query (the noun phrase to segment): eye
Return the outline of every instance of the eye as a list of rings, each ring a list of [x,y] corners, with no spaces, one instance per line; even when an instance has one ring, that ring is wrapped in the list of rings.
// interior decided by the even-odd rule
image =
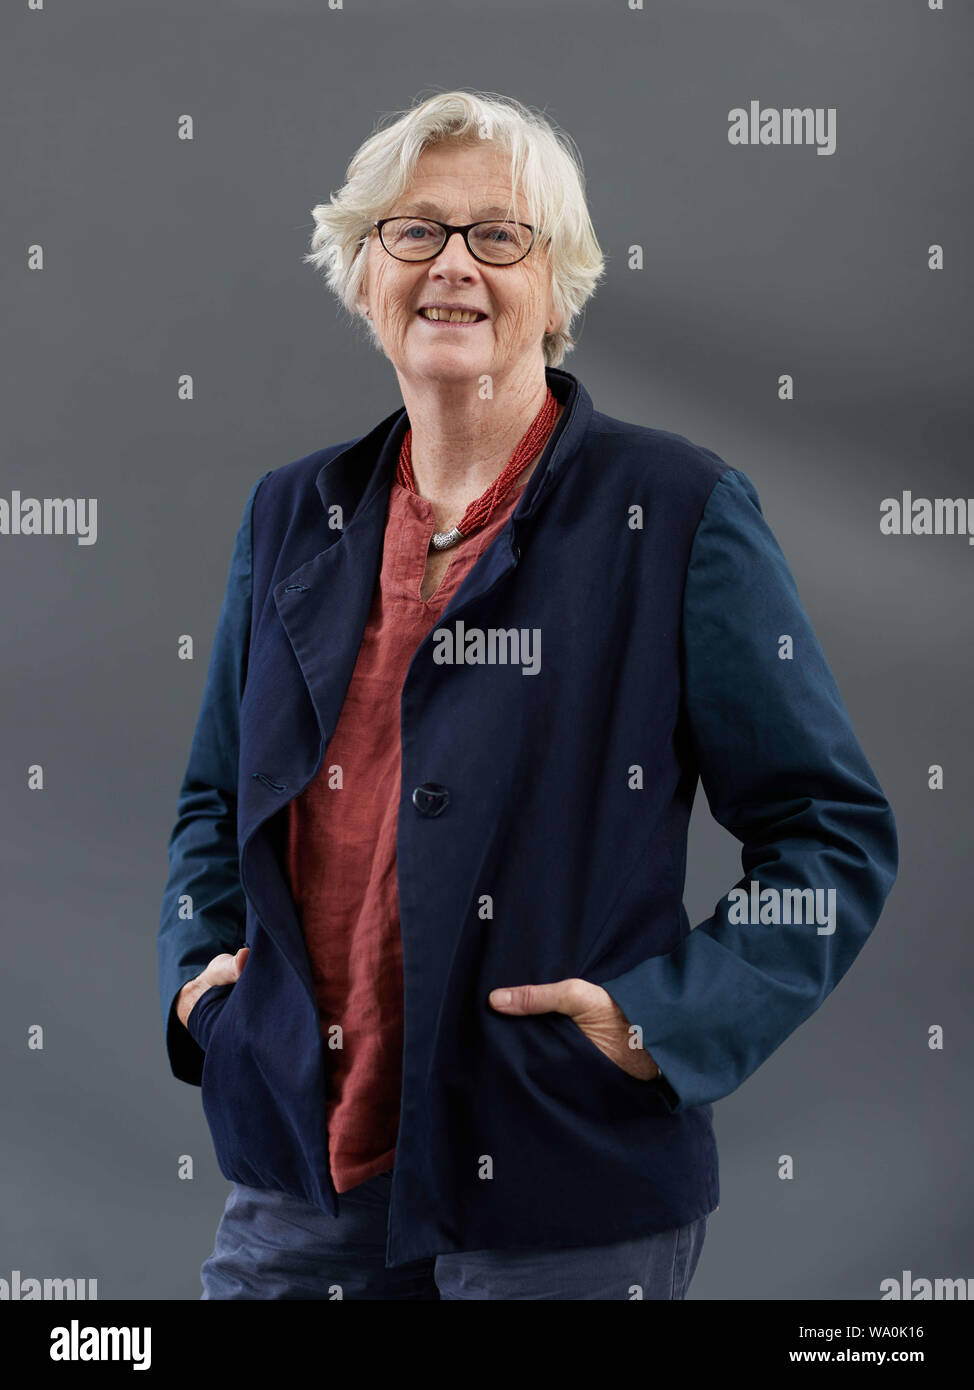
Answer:
[[[424,221],[410,220],[403,220],[392,223],[388,230],[390,231],[397,242],[410,240],[416,243],[422,240],[434,238],[440,234],[439,229]]]

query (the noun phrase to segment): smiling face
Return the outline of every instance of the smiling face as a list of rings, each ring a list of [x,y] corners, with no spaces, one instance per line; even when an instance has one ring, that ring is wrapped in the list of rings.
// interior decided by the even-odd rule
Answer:
[[[437,256],[425,262],[403,262],[388,254],[373,230],[360,302],[369,312],[385,352],[400,375],[412,380],[467,382],[486,373],[496,380],[543,373],[542,335],[556,327],[548,254],[537,240],[524,260],[509,266],[487,265],[473,258],[459,234],[451,236]],[[484,140],[471,147],[445,143],[424,150],[417,163],[414,179],[386,216],[424,215],[451,224],[468,224],[485,218],[506,216],[510,194],[510,169],[505,152]],[[485,315],[473,323],[434,322],[422,316],[420,309],[429,306],[453,306]],[[530,221],[517,202],[513,214],[515,220]]]

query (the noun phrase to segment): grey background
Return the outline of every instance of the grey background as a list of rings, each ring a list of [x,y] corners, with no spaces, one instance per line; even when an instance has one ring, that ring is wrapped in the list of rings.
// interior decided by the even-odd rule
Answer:
[[[878,504],[887,495],[966,496],[970,487],[970,10],[952,0],[936,14],[921,0],[670,0],[630,12],[624,0],[354,2],[332,12],[322,2],[50,3],[39,14],[11,4],[0,22],[0,99],[3,115],[3,432],[0,493],[99,498],[99,539],[0,537],[2,712],[0,862],[5,947],[0,996],[0,1275],[97,1277],[100,1297],[194,1298],[228,1187],[216,1166],[197,1091],[169,1076],[157,1000],[155,938],[171,830],[235,532],[249,488],[266,469],[363,432],[401,403],[392,366],[348,326],[303,256],[312,228],[309,208],[341,185],[348,160],[380,116],[433,91],[464,87],[502,92],[544,108],[578,143],[609,276],[587,309],[580,345],[565,361],[605,413],[686,434],[750,476],[785,552],[867,753],[898,815],[903,868],[882,920],[850,973],[824,1005],[739,1091],[716,1106],[722,1192],[690,1296],[699,1299],[878,1298],[882,1278],[974,1276],[969,1190],[971,1033],[971,548],[962,537],[881,537]],[[837,151],[728,145],[726,112],[755,98],[765,106],[837,107]],[[696,924],[739,876],[738,845],[711,821],[701,792],[694,813],[686,903]],[[177,661],[176,636],[195,634],[196,661]],[[795,374],[797,400],[776,400],[781,372]],[[26,766],[44,764],[44,792],[26,790]],[[943,243],[947,269],[930,273],[925,248]],[[44,272],[25,270],[26,247],[44,245]],[[195,401],[176,400],[178,374],[195,377]],[[195,1180],[177,1180],[177,1155],[194,1155]],[[195,140],[176,140],[179,114],[194,115]],[[945,790],[927,790],[929,764],[945,765]],[[27,1028],[44,1024],[45,1050],[27,1051]],[[625,268],[632,242],[646,249],[642,273]],[[778,1155],[794,1155],[796,1179],[778,1180]],[[929,1025],[944,1026],[945,1050],[927,1049]]]

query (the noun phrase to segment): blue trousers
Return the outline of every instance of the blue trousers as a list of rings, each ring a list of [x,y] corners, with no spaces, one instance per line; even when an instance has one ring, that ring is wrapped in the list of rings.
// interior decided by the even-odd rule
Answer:
[[[503,1249],[448,1253],[393,1268],[385,1268],[387,1222],[393,1172],[387,1171],[341,1194],[338,1218],[289,1194],[234,1184],[217,1229],[214,1250],[201,1267],[202,1299],[379,1300],[683,1300],[696,1267],[706,1234],[706,1215],[679,1228],[597,1247]]]

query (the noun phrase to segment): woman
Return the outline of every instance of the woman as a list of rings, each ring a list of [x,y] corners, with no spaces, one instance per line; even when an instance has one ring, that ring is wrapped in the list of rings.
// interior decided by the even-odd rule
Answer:
[[[311,259],[394,366],[404,404],[364,435],[266,472],[252,487],[238,535],[174,833],[160,927],[161,999],[173,1074],[201,1088],[221,1171],[234,1185],[203,1274],[204,1298],[682,1299],[719,1195],[711,1103],[733,1092],[819,1005],[849,967],[877,920],[896,873],[894,816],[855,738],[833,679],[748,478],[684,437],[606,417],[562,362],[573,322],[604,270],[570,144],[540,116],[507,99],[453,91],[422,102],[362,144],[339,193],[316,209]],[[716,819],[742,841],[744,875],[693,933],[682,905],[687,826],[698,777]]]

